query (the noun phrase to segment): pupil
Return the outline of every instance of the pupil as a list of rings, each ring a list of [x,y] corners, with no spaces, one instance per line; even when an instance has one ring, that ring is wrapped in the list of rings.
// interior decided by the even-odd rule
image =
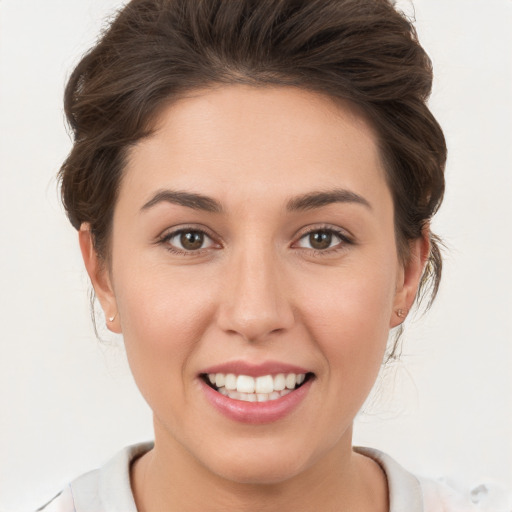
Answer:
[[[310,235],[310,242],[311,246],[315,249],[326,249],[330,247],[332,240],[332,233],[325,231],[318,231]]]
[[[204,238],[203,234],[199,232],[185,232],[180,235],[180,240],[182,247],[188,250],[195,250],[200,249],[203,244]]]

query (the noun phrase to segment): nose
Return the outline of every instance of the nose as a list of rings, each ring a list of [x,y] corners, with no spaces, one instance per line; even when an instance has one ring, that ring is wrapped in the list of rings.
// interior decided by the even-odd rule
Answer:
[[[229,263],[229,269],[226,273],[218,311],[218,325],[225,332],[238,335],[247,341],[254,342],[263,340],[273,335],[289,330],[295,321],[293,309],[290,299],[290,291],[286,285],[283,273],[280,269],[275,256],[269,251],[260,251],[256,252],[246,251],[232,258]]]

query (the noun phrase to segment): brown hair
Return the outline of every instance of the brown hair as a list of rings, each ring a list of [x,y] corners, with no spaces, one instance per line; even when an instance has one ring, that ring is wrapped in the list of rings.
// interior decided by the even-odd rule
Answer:
[[[77,230],[84,221],[90,224],[96,250],[101,257],[107,258],[109,237],[114,208],[128,148],[151,132],[151,123],[164,105],[191,90],[215,84],[290,85],[315,91],[356,104],[376,130],[389,184],[394,199],[397,246],[402,257],[407,258],[407,241],[421,236],[422,230],[440,205],[444,191],[445,141],[442,131],[426,104],[432,85],[431,61],[419,43],[413,24],[386,0],[133,0],[121,10],[97,43],[81,60],[71,75],[65,91],[65,111],[74,135],[74,145],[60,172],[63,202],[71,222]],[[421,282],[419,297],[430,286],[432,301],[438,289],[441,272],[441,258],[437,238],[432,235],[430,258]]]

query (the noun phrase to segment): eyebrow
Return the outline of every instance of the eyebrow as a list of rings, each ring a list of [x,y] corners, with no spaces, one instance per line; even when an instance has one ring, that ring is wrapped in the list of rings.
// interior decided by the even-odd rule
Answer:
[[[198,210],[214,213],[219,213],[223,210],[221,205],[215,200],[207,196],[195,193],[181,191],[167,190],[160,190],[146,203],[142,206],[141,211],[149,209],[160,203],[170,203]]]
[[[335,203],[353,203],[360,204],[372,210],[370,203],[363,197],[351,191],[344,189],[334,189],[336,190],[312,192],[299,196],[293,198],[288,201],[286,208],[289,211],[304,211],[323,207]],[[159,190],[150,200],[143,205],[141,211],[147,210],[161,203],[170,203],[198,210],[214,213],[222,213],[223,209],[219,202],[212,198],[201,194],[189,192],[170,190]]]
[[[287,204],[287,211],[302,211],[314,209],[329,205],[335,203],[354,203],[363,205],[371,210],[372,208],[370,203],[363,197],[351,191],[344,189],[334,189],[336,190],[314,192],[308,193],[304,195],[293,198]]]

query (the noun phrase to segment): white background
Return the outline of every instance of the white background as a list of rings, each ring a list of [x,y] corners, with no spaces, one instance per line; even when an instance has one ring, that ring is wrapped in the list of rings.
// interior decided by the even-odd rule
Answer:
[[[96,341],[89,318],[87,292],[88,284],[79,255],[75,232],[68,223],[59,204],[55,175],[70,146],[63,119],[61,100],[64,81],[80,55],[93,42],[103,20],[121,2],[112,0],[0,0],[1,67],[0,72],[0,265],[0,510],[16,512],[42,505],[71,478],[104,462],[123,445],[152,438],[150,412],[133,384],[122,350],[106,332],[109,344]],[[445,130],[450,150],[446,202],[433,226],[448,242],[444,280],[439,298],[429,315],[407,325],[403,361],[388,371],[372,404],[358,422],[355,442],[387,450],[412,471],[432,476],[445,476],[471,485],[489,479],[512,485],[512,0],[416,0],[415,5],[419,37],[434,61],[436,80],[431,106]],[[409,1],[399,2],[410,12]]]

